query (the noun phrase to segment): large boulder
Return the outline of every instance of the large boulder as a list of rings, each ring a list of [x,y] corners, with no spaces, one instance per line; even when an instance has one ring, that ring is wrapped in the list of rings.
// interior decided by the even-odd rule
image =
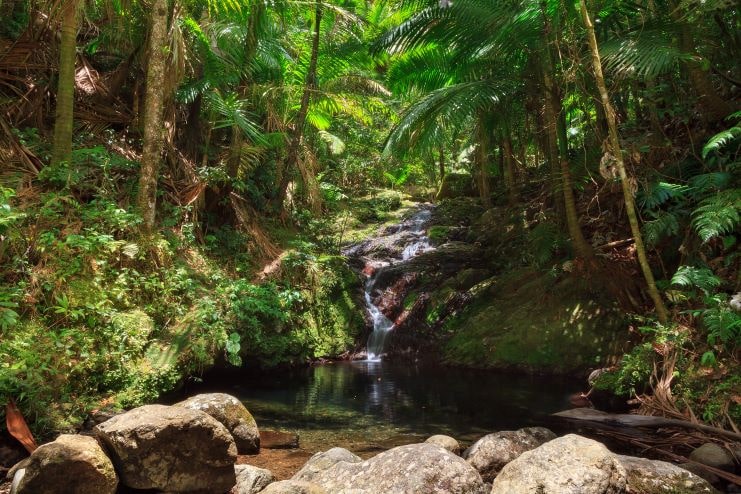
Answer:
[[[675,465],[662,461],[618,455],[618,460],[627,472],[627,479],[628,491],[643,494],[663,494],[672,492],[686,494],[704,494],[717,492],[706,480],[694,474]]]
[[[357,463],[363,461],[360,457],[343,448],[336,447],[327,451],[315,453],[293,477],[294,480],[298,480],[312,482],[317,473],[325,470],[333,466],[339,462]]]
[[[599,442],[576,435],[570,434],[545,443],[537,448],[522,454],[503,468],[492,484],[491,494],[622,494],[626,492],[627,480],[627,473],[615,455]]]
[[[340,461],[326,469],[313,472],[312,482],[322,487],[328,492],[335,494],[423,493],[428,494],[484,494],[487,489],[478,472],[461,458],[435,445],[424,443],[397,447],[362,462],[354,462]]]
[[[160,405],[146,405],[117,416],[95,427],[95,433],[108,450],[124,485],[137,489],[155,489],[171,492],[203,492],[216,493],[229,491],[236,483],[234,465],[237,454],[235,443],[226,427],[204,412],[182,407],[171,407]]]
[[[264,490],[260,491],[260,494],[329,494],[328,491],[317,485],[309,482],[294,480],[285,480],[269,484]],[[332,494],[338,494],[333,491]]]
[[[460,445],[457,440],[452,437],[445,435],[433,435],[426,440],[425,443],[434,444],[439,446],[454,454],[458,455],[461,453],[461,449]]]
[[[256,422],[251,414],[239,399],[230,395],[221,393],[198,394],[174,405],[204,412],[214,418],[226,427],[233,437],[239,453],[244,454],[258,453],[260,446],[260,434]]]
[[[276,480],[272,472],[269,470],[250,465],[239,464],[241,465],[235,465],[236,484],[232,491],[232,494],[256,494],[264,489],[268,485]]]
[[[472,466],[478,470],[485,482],[492,482],[502,468],[525,452],[534,449],[548,441],[555,439],[556,435],[548,429],[540,427],[533,427],[512,431],[502,431],[486,435],[480,439],[464,452],[463,456]]]
[[[116,492],[118,481],[113,465],[95,438],[79,435],[61,435],[55,441],[42,445],[35,450],[32,455],[13,468],[10,473],[13,478],[13,494],[112,494]]]

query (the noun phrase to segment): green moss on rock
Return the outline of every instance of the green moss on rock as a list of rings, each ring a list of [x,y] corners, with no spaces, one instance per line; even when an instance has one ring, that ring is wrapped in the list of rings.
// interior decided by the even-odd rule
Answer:
[[[480,293],[468,308],[446,323],[446,329],[455,335],[443,347],[444,358],[449,362],[474,367],[514,368],[545,372],[569,373],[603,363],[604,359],[622,354],[626,343],[624,315],[606,298],[589,290],[572,277],[566,277],[556,280],[546,274],[530,270],[519,270],[510,273]]]

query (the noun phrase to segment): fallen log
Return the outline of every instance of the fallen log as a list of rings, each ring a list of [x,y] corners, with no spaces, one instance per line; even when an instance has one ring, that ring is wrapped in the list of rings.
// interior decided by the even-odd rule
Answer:
[[[626,427],[644,427],[648,428],[675,427],[696,430],[729,438],[735,441],[741,441],[741,434],[731,431],[697,423],[675,419],[660,417],[630,414],[611,414],[597,410],[586,408],[578,408],[554,413],[553,416],[569,419],[596,422]]]

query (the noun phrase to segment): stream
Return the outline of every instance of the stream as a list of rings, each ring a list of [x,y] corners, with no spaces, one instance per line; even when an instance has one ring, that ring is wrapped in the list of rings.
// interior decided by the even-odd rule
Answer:
[[[224,376],[210,376],[205,383],[190,385],[187,393],[224,391],[240,398],[255,417],[261,429],[277,429],[299,432],[301,449],[312,452],[339,446],[358,453],[371,452],[420,441],[433,434],[448,434],[466,445],[490,432],[548,423],[548,415],[569,407],[568,395],[582,389],[583,381],[563,377],[547,377],[447,367],[423,361],[398,361],[384,356],[384,344],[396,325],[384,312],[393,313],[391,284],[389,267],[399,268],[420,254],[433,250],[426,233],[433,211],[433,205],[424,204],[411,211],[401,223],[383,228],[376,237],[347,248],[343,254],[352,259],[365,278],[365,301],[373,328],[368,339],[365,360],[334,362],[302,368],[276,369],[267,371],[245,370]]]
[[[313,452],[339,446],[358,452],[384,450],[399,445],[418,442],[433,434],[448,434],[467,444],[490,432],[547,423],[548,415],[569,407],[568,395],[582,389],[582,381],[563,377],[533,376],[447,367],[431,364],[361,361],[332,363],[302,368],[242,372],[236,375],[210,376],[207,382],[188,386],[187,395],[203,392],[225,392],[240,398],[255,417],[261,429],[278,429],[299,432],[302,449]]]

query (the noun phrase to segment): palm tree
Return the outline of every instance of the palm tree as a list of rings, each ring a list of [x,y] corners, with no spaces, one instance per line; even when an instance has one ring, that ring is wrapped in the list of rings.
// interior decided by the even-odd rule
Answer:
[[[616,123],[615,112],[610,100],[603,75],[599,50],[593,24],[588,12],[585,0],[580,0],[580,9],[584,24],[587,30],[587,36],[592,57],[594,75],[606,116],[608,125],[610,142],[622,187],[627,213],[640,266],[648,286],[648,292],[654,303],[659,321],[665,323],[668,319],[668,314],[656,286],[654,278],[646,253],[636,213],[635,204],[631,187],[626,171]]]
[[[155,222],[157,186],[157,179],[163,147],[164,131],[163,127],[164,121],[163,111],[165,94],[163,81],[165,81],[169,42],[167,38],[169,13],[167,0],[154,0],[151,13],[149,34],[145,105],[143,127],[143,145],[137,202],[139,210],[143,218],[143,227],[146,233],[153,230]]]
[[[75,87],[75,73],[77,25],[77,14],[80,0],[72,0],[65,2],[60,2],[61,34],[58,81],[56,99],[56,112],[51,163],[56,164],[70,161],[72,152],[74,91]]]

